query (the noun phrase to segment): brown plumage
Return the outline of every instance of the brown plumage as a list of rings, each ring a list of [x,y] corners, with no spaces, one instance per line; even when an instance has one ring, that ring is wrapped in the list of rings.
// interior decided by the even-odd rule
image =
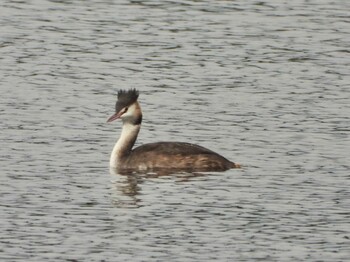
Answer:
[[[123,129],[120,137],[113,149],[110,160],[110,166],[122,171],[123,170],[145,171],[150,170],[170,169],[180,171],[223,171],[232,168],[236,168],[241,166],[228,160],[224,157],[204,147],[189,143],[177,142],[161,142],[145,144],[133,149],[132,148],[137,138],[140,128],[142,120],[142,115],[141,108],[137,100],[138,96],[138,91],[132,88],[131,90],[118,92],[118,100],[116,104],[116,113],[108,119],[108,122],[121,118],[123,122]]]

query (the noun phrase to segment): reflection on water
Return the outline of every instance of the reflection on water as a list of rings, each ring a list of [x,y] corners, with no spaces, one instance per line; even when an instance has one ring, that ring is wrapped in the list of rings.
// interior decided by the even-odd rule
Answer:
[[[119,207],[138,207],[142,205],[142,201],[139,195],[142,194],[142,184],[145,180],[149,179],[153,179],[160,178],[170,179],[178,183],[191,181],[191,179],[205,176],[212,175],[212,173],[188,172],[177,172],[169,170],[164,170],[156,172],[148,172],[144,173],[136,172],[125,172],[118,171],[114,168],[110,168],[110,173],[111,179],[113,204]]]
[[[142,178],[135,175],[122,175],[111,172],[112,180],[111,179],[112,188],[113,192],[112,193],[113,204],[119,207],[137,207],[140,203],[141,200],[137,197],[141,192],[141,188]]]

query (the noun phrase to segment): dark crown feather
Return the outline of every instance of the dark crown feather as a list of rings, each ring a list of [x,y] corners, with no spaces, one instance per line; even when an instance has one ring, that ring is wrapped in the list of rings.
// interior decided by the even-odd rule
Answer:
[[[139,94],[138,90],[134,89],[131,89],[127,90],[119,90],[118,93],[118,99],[116,103],[116,112],[118,112],[123,108],[129,106],[135,102],[138,98]]]

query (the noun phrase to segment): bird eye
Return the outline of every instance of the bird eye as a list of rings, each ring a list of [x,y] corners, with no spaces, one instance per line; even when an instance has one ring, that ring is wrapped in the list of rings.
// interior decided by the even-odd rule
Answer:
[[[126,113],[128,111],[128,107],[125,107],[124,109],[124,113]]]

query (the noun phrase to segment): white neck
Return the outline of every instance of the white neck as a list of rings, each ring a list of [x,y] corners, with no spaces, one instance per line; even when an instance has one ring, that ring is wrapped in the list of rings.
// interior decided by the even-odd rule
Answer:
[[[122,165],[123,158],[127,157],[130,153],[133,146],[136,140],[140,129],[140,125],[135,125],[127,122],[123,122],[123,126],[121,134],[113,149],[110,159],[110,166],[114,168],[118,168],[123,166]]]

